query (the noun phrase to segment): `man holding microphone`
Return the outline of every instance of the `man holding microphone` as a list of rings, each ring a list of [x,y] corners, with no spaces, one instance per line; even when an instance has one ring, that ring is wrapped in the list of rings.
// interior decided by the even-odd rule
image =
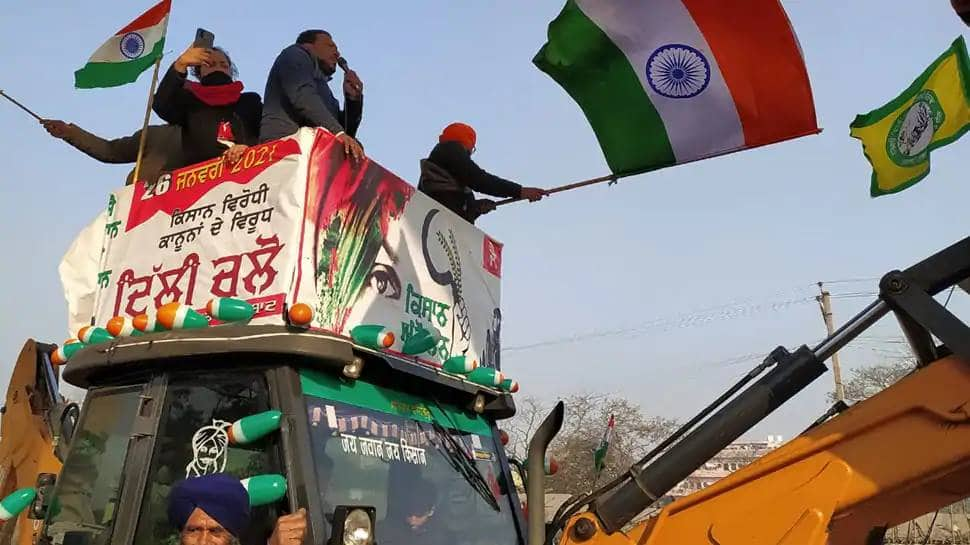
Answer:
[[[260,135],[263,142],[292,135],[301,127],[322,127],[332,132],[343,145],[346,153],[356,161],[363,158],[362,148],[354,137],[362,119],[363,84],[355,72],[348,68],[330,34],[323,30],[306,30],[298,36],[296,43],[284,49],[276,59],[269,73],[263,98],[264,102]],[[339,64],[344,70],[344,106],[343,110],[329,87],[329,83]]]

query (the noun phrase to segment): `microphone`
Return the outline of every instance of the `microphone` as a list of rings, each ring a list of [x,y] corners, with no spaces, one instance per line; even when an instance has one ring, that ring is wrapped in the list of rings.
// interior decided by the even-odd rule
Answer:
[[[350,71],[347,60],[343,56],[339,56],[337,60],[338,65],[345,73]],[[345,130],[349,127],[349,111],[345,106],[343,113],[343,126]],[[359,93],[361,89],[359,85],[355,85]],[[351,136],[355,136],[354,133],[350,133]]]
[[[350,71],[347,60],[341,56],[337,60],[338,66],[345,72]],[[361,90],[361,87],[358,83],[353,86],[359,91]]]

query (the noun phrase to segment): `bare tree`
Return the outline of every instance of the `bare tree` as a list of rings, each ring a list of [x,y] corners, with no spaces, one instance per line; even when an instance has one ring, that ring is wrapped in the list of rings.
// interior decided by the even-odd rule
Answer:
[[[855,368],[850,371],[850,379],[844,383],[844,389],[847,402],[852,403],[861,401],[892,385],[915,369],[915,363],[908,359],[899,359],[890,362]],[[833,402],[836,400],[834,392],[828,394],[829,401]]]
[[[602,484],[623,472],[652,446],[673,431],[676,423],[670,419],[646,416],[637,404],[619,396],[587,393],[576,393],[565,398],[566,416],[562,430],[550,446],[550,452],[559,464],[559,472],[548,480],[548,492],[575,494],[587,492],[595,486],[597,479],[594,463],[594,451],[599,445],[611,413],[615,416],[615,426],[603,471],[597,480]],[[516,417],[504,427],[511,437],[507,450],[515,456],[524,459],[529,439],[551,408],[551,404],[543,403],[534,398],[526,398],[520,402]]]
[[[509,442],[506,449],[509,454],[521,460],[525,459],[527,455],[528,443],[536,430],[552,407],[545,404],[535,397],[526,397],[516,401],[517,409],[515,417],[509,421],[502,423],[500,427],[509,435]]]

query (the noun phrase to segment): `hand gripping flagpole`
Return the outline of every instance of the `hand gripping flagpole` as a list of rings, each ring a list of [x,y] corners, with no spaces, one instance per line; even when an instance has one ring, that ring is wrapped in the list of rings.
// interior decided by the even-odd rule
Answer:
[[[604,182],[610,182],[610,185],[614,184],[617,180],[625,175],[612,174],[580,181],[552,188],[546,191],[546,195],[549,195],[574,189]],[[496,202],[496,206],[499,206],[525,200],[524,198],[509,198]]]

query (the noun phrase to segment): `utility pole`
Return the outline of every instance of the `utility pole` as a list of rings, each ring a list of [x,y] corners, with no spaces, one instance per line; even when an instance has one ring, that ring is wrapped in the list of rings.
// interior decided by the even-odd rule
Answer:
[[[833,335],[834,329],[833,318],[830,299],[830,293],[824,289],[822,282],[817,282],[821,293],[815,298],[819,303],[823,319],[829,336]],[[833,373],[835,384],[835,390],[836,400],[844,403],[845,399],[844,387],[842,382],[841,371],[838,353],[836,351],[831,357]]]

